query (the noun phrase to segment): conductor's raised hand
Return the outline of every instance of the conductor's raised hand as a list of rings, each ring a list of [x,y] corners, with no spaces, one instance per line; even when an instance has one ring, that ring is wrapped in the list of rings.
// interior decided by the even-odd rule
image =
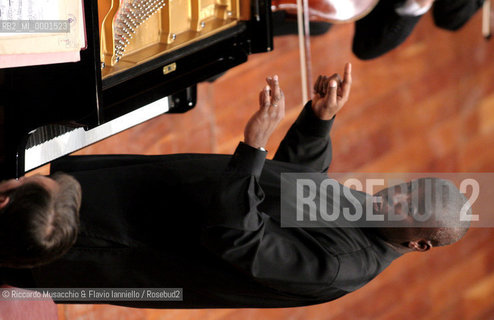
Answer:
[[[285,114],[285,106],[284,95],[279,85],[278,75],[273,76],[275,77],[268,77],[266,80],[268,84],[259,94],[259,100],[260,108],[250,119],[247,124],[244,132],[245,140],[244,142],[249,145],[256,148],[265,147],[266,144],[269,138]]]
[[[317,80],[314,86],[314,95],[312,99],[312,108],[317,117],[323,120],[330,120],[344,105],[348,100],[350,92],[352,80],[351,73],[351,64],[347,63],[345,66],[343,82],[338,74],[334,74],[330,77],[320,75]]]

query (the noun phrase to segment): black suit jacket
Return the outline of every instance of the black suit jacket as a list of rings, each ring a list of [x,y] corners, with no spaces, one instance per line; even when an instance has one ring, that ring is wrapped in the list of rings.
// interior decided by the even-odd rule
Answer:
[[[180,308],[292,307],[319,303],[335,299],[362,286],[376,276],[399,255],[371,233],[357,228],[280,228],[280,173],[285,172],[304,172],[320,180],[327,179],[327,169],[331,160],[331,142],[328,134],[334,120],[326,121],[318,119],[313,113],[309,102],[280,145],[274,160],[265,160],[265,153],[241,143],[233,155],[188,154],[159,156],[92,156],[70,157],[54,163],[52,168],[70,173],[82,184],[83,200],[80,214],[81,224],[77,243],[64,257],[48,265],[33,269],[32,276],[36,286],[47,288],[66,287],[183,288],[183,301],[148,302],[144,301],[120,302],[115,303],[135,307]],[[367,195],[356,193],[362,200]],[[283,199],[289,202],[295,199]]]

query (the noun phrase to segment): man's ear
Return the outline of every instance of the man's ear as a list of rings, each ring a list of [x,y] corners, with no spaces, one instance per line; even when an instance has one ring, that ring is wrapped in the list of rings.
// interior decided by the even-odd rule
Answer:
[[[10,200],[10,197],[4,195],[0,195],[0,209],[4,209],[2,208],[6,207]]]
[[[423,252],[430,250],[432,247],[432,245],[430,241],[421,239],[422,240],[413,241],[411,241],[408,243],[408,247],[414,251]]]

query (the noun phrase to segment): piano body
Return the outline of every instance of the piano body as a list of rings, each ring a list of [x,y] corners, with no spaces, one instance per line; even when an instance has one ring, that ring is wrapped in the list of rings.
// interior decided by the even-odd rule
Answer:
[[[269,0],[83,0],[86,31],[87,48],[81,52],[81,62],[0,69],[0,179],[19,177],[28,171],[118,132],[166,112],[186,112],[196,105],[196,83],[206,80],[246,61],[249,54],[272,50],[271,12]]]

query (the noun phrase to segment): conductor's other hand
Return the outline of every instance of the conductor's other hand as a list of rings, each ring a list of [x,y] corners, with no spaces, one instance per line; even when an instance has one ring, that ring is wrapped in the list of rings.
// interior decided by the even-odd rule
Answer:
[[[259,93],[259,99],[260,109],[251,117],[246,126],[244,133],[245,139],[245,143],[255,148],[265,147],[266,144],[269,138],[285,114],[285,106],[284,95],[279,85],[278,77],[276,74],[275,76],[266,78],[268,85]]]
[[[352,80],[351,75],[351,64],[347,63],[345,66],[343,82],[338,74],[334,74],[330,77],[320,75],[317,80],[314,86],[314,95],[312,99],[312,108],[316,116],[323,120],[330,120],[344,105],[348,100],[350,92]]]

